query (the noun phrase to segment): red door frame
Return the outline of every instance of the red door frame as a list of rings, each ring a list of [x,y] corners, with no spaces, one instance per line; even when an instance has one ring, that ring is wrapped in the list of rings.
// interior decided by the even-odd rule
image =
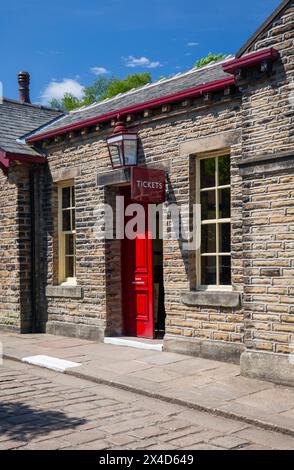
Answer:
[[[121,241],[122,265],[122,306],[124,333],[125,335],[149,338],[154,338],[154,323],[153,300],[153,242],[151,234],[148,227],[148,204],[143,204],[145,211],[145,232],[142,237],[137,237],[133,241],[125,238]],[[121,193],[125,198],[125,207],[132,202],[130,198],[130,187],[122,188]]]

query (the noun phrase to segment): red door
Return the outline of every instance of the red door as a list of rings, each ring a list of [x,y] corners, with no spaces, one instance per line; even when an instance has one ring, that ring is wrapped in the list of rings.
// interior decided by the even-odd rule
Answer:
[[[145,211],[145,229],[144,233],[138,235],[134,240],[130,240],[125,237],[122,241],[122,286],[124,331],[126,335],[148,338],[154,338],[153,294],[153,278],[152,239],[149,231],[147,222],[148,218],[148,204],[144,205]],[[125,197],[125,207],[131,202],[129,188],[122,193]],[[125,218],[125,223],[133,217]]]

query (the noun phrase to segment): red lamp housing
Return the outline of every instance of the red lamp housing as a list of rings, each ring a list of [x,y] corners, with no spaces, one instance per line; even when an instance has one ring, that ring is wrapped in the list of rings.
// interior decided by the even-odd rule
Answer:
[[[112,165],[113,168],[127,167],[136,166],[138,157],[138,135],[134,132],[130,132],[125,128],[124,123],[120,120],[120,116],[118,114],[114,130],[111,136],[106,139]]]

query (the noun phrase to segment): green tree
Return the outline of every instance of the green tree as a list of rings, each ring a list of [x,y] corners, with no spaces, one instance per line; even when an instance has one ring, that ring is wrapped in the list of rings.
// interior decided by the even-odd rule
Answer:
[[[210,51],[209,53],[206,57],[202,58],[195,63],[195,68],[199,68],[204,66],[212,62],[219,60],[224,57],[224,54],[222,53],[216,54],[212,54]]]
[[[79,99],[70,93],[65,93],[61,100],[53,99],[51,101],[51,107],[62,110],[70,111],[79,107],[82,106],[82,105]]]
[[[67,92],[60,100],[53,99],[50,106],[67,111],[70,111],[74,109],[113,97],[120,93],[124,93],[130,90],[143,86],[152,81],[150,73],[141,73],[139,74],[135,74],[129,75],[123,79],[119,79],[115,77],[108,78],[102,77],[97,80],[91,85],[84,88],[82,99],[79,99]]]

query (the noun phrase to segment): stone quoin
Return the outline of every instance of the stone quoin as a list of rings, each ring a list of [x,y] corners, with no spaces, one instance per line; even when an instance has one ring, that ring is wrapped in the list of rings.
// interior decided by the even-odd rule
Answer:
[[[124,335],[163,339],[164,350],[239,363],[243,375],[294,385],[294,105],[293,96],[294,72],[294,0],[285,0],[236,54],[204,67],[188,71],[67,114],[30,104],[28,86],[30,77],[25,71],[20,74],[20,102],[4,99],[0,107],[0,228],[0,328],[23,332],[45,332],[103,341],[104,337]],[[133,240],[95,236],[95,229],[103,233],[105,226],[104,214],[96,210],[106,204],[113,209],[114,219],[123,217],[125,225],[131,223],[131,214],[116,212],[116,196],[123,196],[126,202],[132,203],[132,172],[141,169],[160,172],[165,181],[142,177],[137,180],[137,189],[155,192],[164,189],[164,204],[191,207],[181,222],[190,225],[193,205],[201,203],[201,221],[197,229],[202,244],[198,250],[187,250],[181,238],[157,236],[153,241],[148,238],[148,223],[143,237]],[[106,142],[118,115],[125,128],[138,135],[138,160],[136,168],[112,168]],[[151,202],[143,191],[139,195],[142,207]],[[172,218],[167,218],[166,231],[173,231]],[[156,231],[160,232],[159,214]]]

